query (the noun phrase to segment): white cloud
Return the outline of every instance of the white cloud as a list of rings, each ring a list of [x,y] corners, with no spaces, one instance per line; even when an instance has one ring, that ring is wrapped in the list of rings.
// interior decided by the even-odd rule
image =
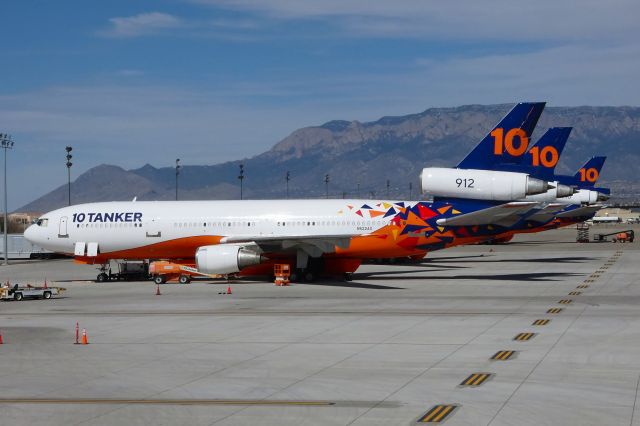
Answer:
[[[567,2],[552,0],[525,2],[509,0],[495,0],[489,3],[475,0],[464,0],[449,2],[426,0],[373,1],[363,0],[192,0],[198,3],[235,10],[245,11],[273,19],[323,19],[334,25],[340,26],[350,33],[356,35],[395,37],[425,37],[467,40],[481,38],[509,41],[516,40],[547,40],[560,38],[567,40],[607,40],[623,38],[638,32],[637,18],[640,14],[640,3],[635,0],[583,0],[579,2]]]
[[[428,58],[424,63],[424,69],[413,76],[414,82],[407,83],[417,91],[421,86],[424,92],[440,99],[448,98],[453,104],[472,102],[480,103],[503,102],[513,102],[519,100],[545,100],[556,105],[637,105],[640,94],[640,87],[634,82],[640,70],[640,44],[631,44],[612,47],[590,47],[579,45],[571,45],[518,54],[505,54],[458,58],[442,61],[434,61]]]
[[[183,21],[179,18],[169,14],[158,12],[149,12],[127,17],[117,17],[109,19],[110,24],[110,28],[99,32],[98,34],[105,37],[124,38],[138,37],[157,33],[166,30],[178,28],[183,25]]]
[[[66,86],[0,96],[0,122],[7,123],[6,130],[14,134],[17,146],[10,154],[10,176],[20,175],[20,179],[11,179],[10,207],[15,208],[28,202],[66,182],[64,163],[64,146],[73,145],[74,164],[72,172],[74,177],[94,166],[105,163],[128,168],[137,168],[148,162],[156,166],[170,165],[176,157],[182,158],[184,164],[213,164],[254,155],[263,152],[301,124],[307,124],[309,111],[296,111],[269,105],[255,106],[248,103],[240,103],[233,97],[220,97],[217,93],[204,90],[170,87],[145,87],[125,85],[96,87]],[[25,174],[19,170],[38,171]]]
[[[39,171],[21,176],[10,194],[10,206],[18,207],[65,182],[64,145],[74,145],[74,176],[95,165],[107,163],[133,168],[148,162],[157,166],[168,165],[177,157],[183,158],[184,164],[212,164],[261,153],[297,128],[336,119],[368,121],[384,115],[399,115],[418,112],[430,107],[470,104],[511,103],[524,100],[546,100],[550,106],[575,105],[637,105],[640,98],[640,86],[636,82],[640,69],[640,45],[626,44],[609,47],[570,44],[526,53],[459,57],[444,60],[420,59],[409,70],[327,75],[306,73],[274,79],[256,77],[249,81],[228,79],[218,80],[211,87],[147,86],[137,79],[117,79],[137,84],[93,86],[62,86],[0,96],[0,122],[7,123],[4,130],[14,134],[17,146],[11,153],[10,167]]]

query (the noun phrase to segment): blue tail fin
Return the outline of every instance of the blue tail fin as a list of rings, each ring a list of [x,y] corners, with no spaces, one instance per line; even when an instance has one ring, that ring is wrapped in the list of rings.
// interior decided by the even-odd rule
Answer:
[[[572,127],[558,127],[548,129],[545,133],[528,151],[525,162],[522,163],[530,169],[522,172],[528,172],[533,176],[541,179],[554,180],[554,175],[555,169],[572,130]]]
[[[508,162],[515,162],[515,159],[524,155],[532,133],[545,106],[544,102],[536,103],[519,103],[505,116],[457,166],[457,168],[470,169],[491,169],[497,161]]]
[[[491,170],[516,172],[521,173],[527,173],[536,178],[554,181],[554,172],[572,129],[568,127],[549,128],[540,139],[528,150],[527,155],[517,158],[515,162],[509,162],[497,161]]]
[[[581,167],[578,170],[573,177],[578,186],[584,188],[593,188],[599,178],[601,171],[606,160],[606,156],[595,156],[590,159]]]
[[[592,189],[598,180],[603,166],[606,160],[606,156],[595,156],[590,159],[582,166],[578,170],[573,176],[557,175],[556,178],[562,184],[575,186],[579,188],[588,189]]]

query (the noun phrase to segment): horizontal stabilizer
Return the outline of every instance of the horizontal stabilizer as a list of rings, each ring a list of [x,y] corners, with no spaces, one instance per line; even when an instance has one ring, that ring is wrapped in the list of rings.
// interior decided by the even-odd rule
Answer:
[[[567,207],[566,204],[553,203],[546,206],[536,211],[527,217],[526,219],[530,221],[541,223],[545,223],[549,221],[555,217],[557,213]]]
[[[556,217],[561,218],[572,218],[587,217],[595,215],[596,212],[605,206],[599,205],[595,205],[593,206],[587,206],[581,207],[557,214]]]
[[[447,218],[437,220],[437,224],[441,226],[464,226],[489,225],[510,226],[518,222],[529,211],[540,204],[536,202],[512,202],[476,211]]]

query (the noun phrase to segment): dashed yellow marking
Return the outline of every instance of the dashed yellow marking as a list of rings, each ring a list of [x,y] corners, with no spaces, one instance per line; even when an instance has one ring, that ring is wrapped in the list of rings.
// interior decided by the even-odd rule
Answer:
[[[532,324],[532,325],[537,326],[543,326],[548,324],[551,320],[549,319],[536,319]]]
[[[579,291],[573,291],[569,293],[568,294],[568,295],[577,296],[577,295],[581,295],[581,292]]]
[[[561,308],[551,308],[546,312],[549,314],[557,314],[561,312],[562,312],[563,309]]]
[[[536,334],[537,333],[520,333],[516,335],[513,340],[518,341],[527,341],[532,339]]]
[[[592,283],[596,280],[592,279],[588,279],[583,282],[587,283]]]
[[[510,359],[516,352],[517,351],[507,350],[502,350],[504,351],[499,351],[494,354],[490,359],[492,360],[505,361]]]
[[[459,405],[437,405],[433,407],[423,416],[416,422],[420,423],[441,423],[445,421],[447,417],[453,413],[453,412]]]
[[[584,289],[589,288],[589,285],[585,284],[581,285],[580,285],[575,288]]]
[[[557,302],[560,304],[568,304],[572,303],[573,300],[571,299],[563,299]]]
[[[460,383],[460,386],[471,387],[477,387],[483,384],[486,380],[493,375],[490,373],[473,373],[467,377],[464,381]]]

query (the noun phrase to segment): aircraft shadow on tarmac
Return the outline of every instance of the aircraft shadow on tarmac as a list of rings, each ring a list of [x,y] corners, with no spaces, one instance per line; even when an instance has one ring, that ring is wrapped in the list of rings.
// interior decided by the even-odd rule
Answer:
[[[439,263],[450,263],[493,262],[500,263],[504,262],[515,263],[584,263],[596,260],[599,258],[580,256],[554,257],[550,258],[529,258],[507,259],[502,258],[498,259],[494,259],[492,255],[476,255],[474,256],[470,256],[443,258],[426,259],[422,261],[414,263],[404,264],[401,266],[429,266],[430,263],[435,266]],[[451,268],[453,267],[447,264],[446,268]],[[458,266],[462,268],[467,266]]]
[[[404,290],[406,288],[400,287],[390,286],[371,284],[361,283],[353,281],[339,282],[341,281],[317,281],[315,282],[306,282],[296,283],[296,285],[314,285],[325,286],[338,287],[355,288],[359,288],[377,290],[396,290],[400,289]]]
[[[597,258],[587,257],[556,257],[552,258],[545,258],[523,259],[487,259],[482,262],[496,262],[500,263],[504,262],[517,263],[547,263],[551,264],[556,263],[586,263],[594,260],[598,260]]]
[[[430,274],[426,275],[412,275],[408,276],[401,273],[406,272],[415,272],[413,271],[405,271],[385,272],[376,273],[360,273],[355,275],[357,278],[371,280],[386,280],[390,279],[390,275],[396,275],[397,279],[408,280],[424,280],[428,281],[439,280],[454,280],[503,281],[510,281],[533,282],[540,281],[544,282],[553,281],[561,281],[561,278],[585,275],[578,273],[546,272],[507,274],[485,274],[485,273],[474,275],[464,275],[440,276]]]

